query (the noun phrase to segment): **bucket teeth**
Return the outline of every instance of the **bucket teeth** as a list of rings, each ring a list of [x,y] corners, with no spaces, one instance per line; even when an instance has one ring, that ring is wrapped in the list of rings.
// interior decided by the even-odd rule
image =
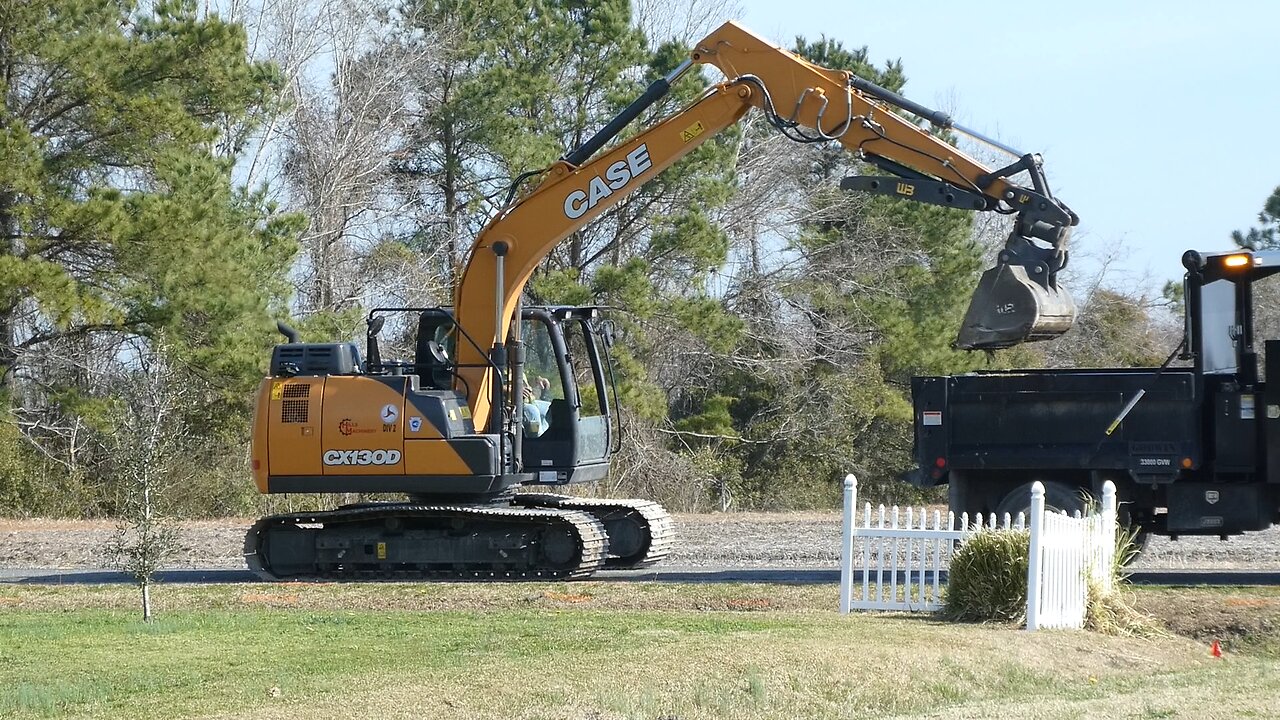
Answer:
[[[1071,328],[1076,316],[1075,304],[1069,294],[1052,280],[1043,285],[1031,279],[1023,265],[1001,264],[984,272],[973,295],[955,344],[957,348],[971,350],[1004,348],[1024,342],[1057,338]]]

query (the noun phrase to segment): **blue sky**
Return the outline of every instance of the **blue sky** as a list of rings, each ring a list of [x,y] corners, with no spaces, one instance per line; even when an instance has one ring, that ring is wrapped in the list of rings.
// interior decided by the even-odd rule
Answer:
[[[951,112],[958,122],[1025,151],[1042,153],[1052,190],[1082,217],[1073,239],[1078,274],[1087,273],[1111,250],[1122,248],[1107,282],[1116,286],[1144,286],[1158,292],[1165,280],[1181,277],[1180,255],[1185,250],[1229,248],[1231,230],[1252,225],[1265,199],[1280,182],[1280,56],[1275,39],[1280,32],[1280,2],[1089,1],[1017,4],[840,2],[829,0],[741,0],[740,21],[749,28],[789,48],[797,35],[815,38],[823,34],[850,47],[868,46],[872,60],[902,59],[908,79],[904,94],[919,102]]]

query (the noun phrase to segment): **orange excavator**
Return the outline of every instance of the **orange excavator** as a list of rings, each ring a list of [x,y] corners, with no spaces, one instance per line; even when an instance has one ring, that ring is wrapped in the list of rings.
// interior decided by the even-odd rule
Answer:
[[[841,187],[945,206],[1010,214],[1015,224],[995,267],[983,274],[957,339],[958,348],[987,349],[1058,336],[1073,324],[1076,309],[1055,278],[1067,261],[1067,238],[1079,218],[1049,192],[1038,156],[1018,152],[956,124],[946,116],[842,70],[824,69],[729,22],[696,44],[688,59],[649,88],[588,141],[542,172],[528,173],[513,184],[513,197],[474,241],[451,308],[378,308],[370,312],[364,353],[353,343],[303,343],[286,325],[256,399],[251,464],[261,493],[394,493],[407,499],[264,517],[247,532],[245,554],[249,567],[264,578],[583,578],[603,567],[635,568],[656,563],[669,553],[674,539],[672,519],[660,505],[646,500],[597,500],[524,489],[600,481],[621,441],[611,356],[613,325],[595,307],[525,307],[521,293],[534,270],[557,244],[754,108],[778,131],[801,143],[837,143],[888,175],[845,177]],[[623,130],[665,94],[676,80],[697,64],[713,64],[726,78],[683,109],[611,146]],[[383,360],[377,338],[386,319],[392,313],[407,313],[418,328],[413,360]],[[923,128],[912,116],[1007,151],[1014,159],[1005,167],[989,168]]]

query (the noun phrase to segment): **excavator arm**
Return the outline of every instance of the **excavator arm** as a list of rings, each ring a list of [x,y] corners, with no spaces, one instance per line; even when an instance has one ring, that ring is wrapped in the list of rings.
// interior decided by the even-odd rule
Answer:
[[[459,387],[466,390],[477,428],[491,422],[493,404],[500,395],[497,372],[506,368],[504,345],[524,287],[534,270],[559,242],[590,222],[710,138],[739,121],[753,106],[761,110],[772,125],[798,142],[837,142],[892,176],[845,178],[842,187],[955,207],[1016,215],[1015,226],[996,267],[983,274],[956,344],[965,349],[989,349],[1060,335],[1074,322],[1074,304],[1056,284],[1056,273],[1066,264],[1066,241],[1077,217],[1049,193],[1037,156],[1023,155],[1005,168],[991,169],[892,110],[897,108],[1004,149],[1012,150],[952,123],[950,119],[846,72],[824,68],[773,45],[733,23],[727,23],[696,45],[689,60],[657,82],[592,138],[545,171],[539,184],[497,215],[479,235],[470,252],[455,298],[456,326],[464,336],[456,344]],[[689,106],[604,152],[599,152],[658,99],[694,64],[713,64],[727,77]],[[1013,176],[1024,171],[1032,178],[1030,187],[1014,183]]]
[[[727,77],[756,86],[761,91],[755,102],[778,129],[799,142],[839,142],[855,154],[895,176],[944,184],[967,193],[972,205],[944,200],[936,203],[976,210],[1002,210],[1025,215],[1021,233],[1050,242],[1066,242],[1047,227],[1065,228],[1077,223],[1071,211],[1049,195],[1038,160],[954,123],[948,115],[924,107],[846,71],[823,68],[778,47],[770,45],[734,23],[728,23],[696,45],[693,60],[714,65]],[[1009,167],[992,170],[885,106],[907,110],[941,129],[954,129],[1021,158]],[[932,203],[934,198],[895,187],[884,189],[884,193]],[[1008,177],[1024,169],[1032,171],[1032,189],[1014,185]],[[881,186],[846,182],[847,189],[881,191]],[[1044,220],[1046,227],[1037,227],[1034,222]],[[909,187],[933,187],[927,184]]]

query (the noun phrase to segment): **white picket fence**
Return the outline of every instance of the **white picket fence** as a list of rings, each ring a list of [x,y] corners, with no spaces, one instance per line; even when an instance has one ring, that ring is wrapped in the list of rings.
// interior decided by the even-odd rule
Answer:
[[[958,517],[949,512],[944,517],[940,511],[929,512],[923,508],[878,507],[874,515],[871,503],[865,503],[861,525],[857,524],[857,481],[853,475],[847,475],[845,485],[841,585],[841,613],[847,613],[852,609],[918,611],[935,611],[942,608],[940,574],[946,570],[956,544],[972,534],[997,527],[1024,529],[1024,519],[1021,514],[1015,519],[1006,514],[999,523],[995,515],[971,517],[966,513]],[[855,570],[861,568],[861,583],[854,582]]]
[[[871,503],[865,503],[860,524],[857,515],[857,480],[852,474],[845,479],[844,514],[841,559],[840,611],[845,614],[852,610],[937,611],[943,607],[941,573],[947,569],[955,547],[974,534],[995,529],[1025,529],[1025,517],[967,516],[915,508],[879,507],[873,516]],[[1115,487],[1108,481],[1104,486],[1103,511],[1082,518],[1044,512],[1044,487],[1037,482],[1032,489],[1031,552],[1028,574],[1028,629],[1047,627],[1079,627],[1083,624],[1087,576],[1091,574],[1106,585],[1115,547]]]

